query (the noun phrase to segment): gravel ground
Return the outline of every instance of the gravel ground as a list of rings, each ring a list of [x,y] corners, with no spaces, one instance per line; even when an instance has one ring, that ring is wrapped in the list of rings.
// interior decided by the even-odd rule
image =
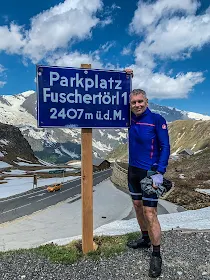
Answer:
[[[79,280],[94,280],[98,279],[109,280],[126,280],[130,279],[141,280],[152,279],[147,276],[151,251],[147,249],[140,250],[135,250],[129,249],[125,252],[109,259],[101,259],[100,261],[86,260],[70,265],[65,265],[53,263],[46,259],[30,253],[21,254],[21,255],[15,253],[11,256],[0,257],[0,280],[39,280],[43,279],[64,280],[70,279]],[[190,280],[210,279],[210,232],[201,231],[195,232],[177,230],[163,233],[162,244],[163,268],[162,275],[157,279]]]

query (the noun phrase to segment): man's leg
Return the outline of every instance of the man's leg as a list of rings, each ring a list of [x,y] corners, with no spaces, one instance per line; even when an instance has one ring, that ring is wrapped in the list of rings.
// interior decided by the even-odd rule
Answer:
[[[144,220],[147,226],[147,230],[148,230],[151,241],[154,246],[158,246],[160,245],[161,237],[161,229],[159,221],[157,215],[157,209],[158,208],[154,207],[143,206]]]
[[[136,214],[136,217],[141,230],[142,236],[136,240],[129,241],[127,245],[131,248],[135,249],[140,248],[149,248],[151,245],[151,243],[147,228],[147,224],[145,219],[143,209],[143,205],[142,200],[133,200],[133,203]]]
[[[161,229],[160,224],[158,220],[157,213],[157,207],[153,207],[143,206],[143,210],[146,223],[147,223],[147,227],[151,241],[153,246],[153,250],[151,259],[150,263],[149,276],[152,277],[158,277],[161,273],[162,260],[160,252],[161,233]]]
[[[143,205],[142,200],[133,200],[133,203],[136,214],[137,220],[139,225],[142,232],[145,231],[147,231],[147,226],[146,221],[144,215],[143,209]]]
[[[146,176],[147,172],[146,170],[143,170],[139,168],[133,167],[129,167],[128,172],[128,185],[129,189],[132,199],[134,207],[136,213],[136,217],[142,233],[142,235],[139,239],[135,240],[129,241],[127,245],[132,248],[134,249],[141,248],[147,248],[151,246],[151,244],[148,233],[147,228],[146,222],[144,216],[143,210],[142,195],[141,186],[140,181]]]

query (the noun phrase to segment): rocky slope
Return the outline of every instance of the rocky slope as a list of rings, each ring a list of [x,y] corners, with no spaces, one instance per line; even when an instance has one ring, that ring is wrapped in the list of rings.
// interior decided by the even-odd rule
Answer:
[[[187,209],[198,209],[210,206],[210,195],[201,193],[195,190],[198,189],[206,189],[210,190],[210,146],[205,148],[202,152],[200,152],[188,157],[180,158],[177,160],[170,160],[165,177],[173,181],[175,185],[174,189],[166,199],[171,202],[182,206]]]
[[[9,166],[9,165],[14,166],[18,166],[19,161],[20,162],[39,163],[37,159],[34,155],[33,151],[27,141],[23,136],[19,129],[17,127],[10,125],[0,123],[0,169]]]

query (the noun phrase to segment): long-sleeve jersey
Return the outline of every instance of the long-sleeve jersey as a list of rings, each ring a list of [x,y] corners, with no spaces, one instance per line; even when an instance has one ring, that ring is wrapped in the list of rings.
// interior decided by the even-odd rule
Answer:
[[[129,129],[129,165],[147,170],[155,169],[159,172],[163,174],[166,172],[166,168],[168,164],[168,160],[170,155],[170,148],[168,131],[166,121],[161,115],[151,112],[148,107],[140,116],[135,116],[132,112],[131,121],[131,125]]]

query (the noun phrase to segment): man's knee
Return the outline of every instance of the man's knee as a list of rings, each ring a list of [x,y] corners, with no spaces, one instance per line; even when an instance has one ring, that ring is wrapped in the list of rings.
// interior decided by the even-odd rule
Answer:
[[[147,222],[152,223],[157,217],[157,209],[154,207],[145,207],[144,205],[143,210],[144,216],[147,221]]]
[[[142,200],[133,200],[133,204],[136,211],[143,211],[143,205]]]

